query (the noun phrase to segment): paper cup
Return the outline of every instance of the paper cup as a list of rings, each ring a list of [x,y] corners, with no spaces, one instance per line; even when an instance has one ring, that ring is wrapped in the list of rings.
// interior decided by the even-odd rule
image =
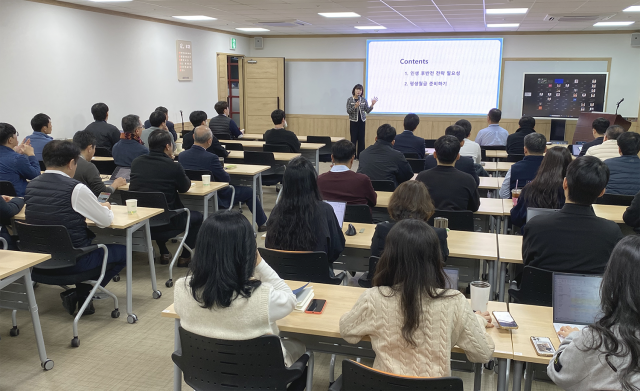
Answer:
[[[222,166],[223,165],[224,167],[224,159],[223,157],[219,157],[219,160]]]
[[[470,283],[471,303],[472,310],[482,312],[486,312],[490,294],[490,284],[486,282],[482,281],[475,281]]]
[[[210,184],[211,179],[211,175],[202,175],[202,180],[203,186],[209,186]]]
[[[127,210],[128,214],[136,214],[137,212],[137,199],[127,199],[126,202]]]

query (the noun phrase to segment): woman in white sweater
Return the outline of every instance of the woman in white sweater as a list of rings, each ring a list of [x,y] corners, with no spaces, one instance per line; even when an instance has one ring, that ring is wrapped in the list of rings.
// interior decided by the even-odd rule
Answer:
[[[373,278],[373,287],[363,293],[351,311],[341,317],[340,324],[341,335],[348,343],[357,343],[365,336],[370,336],[373,349],[376,354],[374,369],[406,376],[435,377],[450,376],[450,358],[452,346],[456,345],[464,350],[470,361],[480,363],[489,362],[494,350],[494,344],[484,327],[493,327],[488,313],[474,314],[467,299],[458,291],[445,289],[446,275],[443,270],[443,262],[438,238],[434,230],[423,221],[408,219],[399,222],[391,229],[386,239],[384,250]]]
[[[209,217],[203,224],[198,234],[196,250],[187,276],[179,279],[175,284],[174,301],[175,309],[181,320],[181,326],[186,330],[199,335],[212,338],[230,340],[247,340],[270,334],[279,335],[276,321],[285,317],[295,309],[296,297],[287,285],[259,255],[253,229],[250,223],[240,212],[220,211]],[[290,367],[305,351],[304,345],[297,341],[289,339],[282,339],[285,364]]]

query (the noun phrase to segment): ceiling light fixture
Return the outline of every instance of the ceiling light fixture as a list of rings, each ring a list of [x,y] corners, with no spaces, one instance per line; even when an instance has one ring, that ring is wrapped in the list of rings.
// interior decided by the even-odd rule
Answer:
[[[527,13],[528,9],[529,8],[507,8],[503,9],[487,9],[485,10],[486,14],[523,14]]]
[[[508,28],[519,27],[519,23],[506,23],[504,24],[487,24],[486,26],[489,28]]]
[[[134,0],[90,0],[88,1],[95,2],[129,2]]]
[[[328,13],[317,13],[320,15],[324,17],[333,18],[345,18],[356,17],[360,17],[360,15],[356,13],[352,12],[330,12]]]
[[[383,26],[382,26],[353,26],[357,29],[362,30],[383,30],[387,28]]]
[[[252,27],[254,28],[236,28],[236,30],[244,31],[249,32],[258,32],[271,31],[268,29],[256,27]]]
[[[634,23],[634,21],[622,21],[618,22],[599,22],[594,24],[593,26],[599,27],[614,26],[626,26],[630,25]]]
[[[631,6],[623,10],[623,12],[640,12],[640,6]]]
[[[193,15],[191,16],[171,16],[174,18],[190,21],[199,21],[216,20],[216,18],[214,18],[202,15]]]

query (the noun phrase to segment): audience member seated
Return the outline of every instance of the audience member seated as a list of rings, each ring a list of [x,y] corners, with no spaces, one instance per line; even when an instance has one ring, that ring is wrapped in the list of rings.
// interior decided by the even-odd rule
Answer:
[[[584,144],[581,149],[579,156],[584,156],[587,151],[591,147],[602,144],[604,140],[604,136],[608,127],[610,126],[610,121],[604,118],[600,117],[595,119],[592,123],[592,131],[594,140]]]
[[[243,130],[240,130],[234,120],[230,118],[229,114],[230,114],[228,103],[225,101],[220,101],[215,104],[214,108],[218,115],[209,121],[209,128],[211,129],[214,136],[223,135],[227,136],[233,139],[241,138],[244,135]]]
[[[7,242],[9,250],[18,250],[13,240],[6,227],[12,224],[11,218],[20,212],[24,205],[24,199],[17,197],[12,197],[4,195],[0,195],[0,237],[5,239]],[[0,244],[0,249],[3,247]]]
[[[479,183],[479,177],[472,159],[473,158],[460,156],[460,158],[455,162],[454,167],[458,170],[468,174],[472,176],[478,187]],[[461,150],[465,143],[465,133],[464,128],[458,125],[453,125],[446,128],[445,135],[450,135],[455,137],[460,141]],[[434,168],[438,165],[436,158],[432,155],[426,156],[424,169],[427,170]]]
[[[410,165],[407,161],[402,153],[393,149],[394,142],[396,135],[396,129],[388,124],[383,124],[377,130],[377,136],[374,144],[366,148],[359,156],[359,164],[357,172],[364,174],[372,180],[385,180],[392,181],[395,186],[412,178],[413,172]]]
[[[240,212],[226,211],[218,211],[204,222],[197,239],[198,245],[188,275],[177,280],[175,285],[174,300],[175,311],[180,317],[181,327],[188,331],[205,337],[228,340],[245,340],[257,338],[264,335],[279,335],[276,321],[285,317],[295,309],[296,297],[285,282],[259,255],[252,225]],[[281,339],[284,359],[287,366],[293,364],[305,351],[305,346],[295,339]]]
[[[414,133],[420,121],[419,117],[415,114],[411,113],[404,117],[404,131],[396,136],[393,148],[403,153],[417,153],[420,159],[424,159],[425,155],[425,140],[422,138],[415,135]]]
[[[26,206],[25,215],[27,224],[42,225],[62,225],[66,227],[74,247],[78,248],[90,246],[95,235],[87,226],[86,219],[93,221],[100,228],[108,227],[112,223],[114,216],[109,203],[101,203],[87,186],[74,179],[77,162],[80,157],[80,149],[70,141],[54,140],[43,147],[43,160],[47,170],[41,175],[30,181],[26,189],[25,200]],[[106,244],[108,252],[107,267],[101,286],[106,286],[126,265],[126,246],[116,244]],[[104,253],[101,248],[79,258],[75,266],[56,270],[60,275],[78,273],[102,267]],[[60,293],[64,307],[70,315],[74,315],[78,302],[82,305],[93,287],[89,284],[77,283],[75,289],[70,289]],[[90,306],[84,311],[84,315],[94,314],[95,310],[91,301]]]
[[[489,312],[474,314],[468,301],[462,293],[456,290],[446,289],[447,277],[443,269],[444,264],[437,234],[422,220],[406,219],[397,223],[390,231],[386,239],[386,246],[377,266],[372,288],[365,290],[350,311],[340,318],[340,332],[343,339],[349,343],[356,344],[368,335],[376,356],[373,366],[377,370],[404,376],[437,377],[451,376],[450,360],[452,346],[459,346],[471,362],[484,363],[490,360],[495,346],[484,327],[493,327]]]
[[[25,139],[30,141],[30,145],[33,147],[35,155],[38,161],[42,161],[42,150],[47,143],[53,140],[53,137],[49,136],[52,132],[52,126],[50,117],[43,113],[39,113],[34,116],[31,121],[31,126],[34,131],[31,135],[26,136]]]
[[[170,211],[184,208],[178,193],[185,193],[191,188],[191,181],[186,175],[182,166],[173,161],[173,147],[174,143],[170,133],[163,130],[156,130],[149,135],[149,154],[141,155],[133,161],[131,168],[130,191],[147,192],[160,192],[164,194]],[[197,235],[203,220],[202,213],[195,211],[191,211],[189,232],[184,243],[192,249],[195,248]],[[169,226],[153,227],[150,231],[182,230],[186,229],[187,216],[184,212],[172,218]],[[168,264],[172,257],[166,246],[166,242],[156,241],[160,252],[160,264]],[[192,259],[188,250],[184,248],[178,262],[178,267],[187,267]]]
[[[345,246],[345,238],[331,205],[323,202],[317,185],[316,171],[312,164],[304,157],[296,157],[289,162],[283,178],[283,185],[278,203],[274,207],[267,222],[267,233],[264,247],[271,249],[290,251],[317,251],[324,252],[328,255],[329,266],[338,259]]]
[[[32,180],[40,174],[40,168],[39,163],[35,156],[34,150],[29,140],[23,140],[21,144],[18,141],[18,134],[16,130],[12,125],[5,123],[0,123],[0,181],[7,181],[11,182],[18,197],[23,197],[27,184],[27,180]]]
[[[565,390],[637,390],[640,383],[639,361],[640,347],[638,340],[640,333],[640,289],[638,285],[640,280],[640,237],[634,235],[623,238],[614,249],[603,277],[600,293],[601,299],[600,305],[602,317],[593,324],[580,330],[570,326],[563,326],[557,334],[565,338],[548,364],[547,374],[556,385]]]
[[[478,143],[473,141],[469,138],[471,134],[472,129],[472,125],[469,121],[465,119],[461,119],[454,124],[460,126],[464,129],[465,133],[464,143],[461,148],[460,153],[461,157],[472,157],[474,164],[481,164],[482,159],[481,148]]]
[[[572,162],[572,156],[568,149],[560,146],[556,146],[547,150],[545,155],[535,177],[530,183],[523,187],[519,196],[517,203],[511,210],[511,222],[523,230],[526,223],[527,212],[527,208],[536,208],[559,209],[563,207],[565,203],[565,198],[563,186],[563,182],[568,165]]]
[[[524,149],[525,145],[524,140],[526,136],[532,133],[535,133],[535,119],[530,116],[523,116],[519,121],[519,129],[514,133],[509,135],[507,139],[506,150],[508,155],[512,157],[514,156],[517,157],[525,155]]]
[[[637,156],[640,151],[640,134],[633,132],[626,132],[618,137],[617,142],[621,156],[605,160],[605,163],[608,167],[610,171],[610,178],[606,189],[606,193],[611,194],[634,195],[640,190],[640,158]]]
[[[201,126],[206,126],[207,114],[203,111],[195,111],[190,114],[189,119],[195,130],[196,127]],[[206,150],[220,157],[226,158],[229,154],[224,147],[214,135],[212,139],[212,145]],[[193,131],[183,134],[183,150],[189,150],[194,143],[194,138]]]
[[[392,220],[377,224],[372,240],[371,251],[372,256],[380,257],[384,249],[386,238],[389,232],[397,222],[407,219],[415,219],[427,222],[433,215],[435,211],[432,200],[426,187],[422,182],[416,181],[408,181],[401,184],[393,193],[390,199],[387,209]],[[444,228],[434,228],[439,240],[439,244],[443,257],[445,262],[449,253],[447,242],[447,230]]]
[[[178,156],[178,160],[185,170],[206,170],[211,171],[212,175],[211,180],[215,182],[230,182],[230,177],[219,160],[218,156],[206,150],[212,145],[213,136],[211,131],[208,127],[201,125],[194,130],[194,145],[188,150],[183,152]],[[246,204],[253,213],[253,191],[251,187],[235,185],[235,202],[242,202]],[[231,197],[233,192],[231,188],[227,187],[218,191],[218,197],[219,207],[226,209],[230,207]],[[259,227],[259,232],[267,231],[265,225],[267,218],[263,210],[260,200],[256,196],[256,221]]]
[[[319,176],[317,181],[318,187],[323,199],[329,201],[338,201],[345,202],[350,205],[360,205],[365,204],[373,208],[377,202],[377,194],[374,190],[371,181],[369,177],[363,174],[357,173],[351,170],[355,158],[356,150],[355,146],[350,140],[343,139],[333,144],[331,157],[333,165],[330,171]]]
[[[73,178],[83,183],[97,196],[104,192],[113,194],[118,188],[126,184],[126,180],[120,177],[115,179],[111,185],[107,186],[102,179],[96,166],[91,161],[95,153],[95,138],[89,131],[77,131],[73,138],[73,142],[80,148],[80,157],[77,161],[77,167]]]
[[[122,120],[123,133],[121,135],[121,140],[113,146],[112,154],[116,165],[122,167],[131,167],[133,160],[142,155],[148,154],[149,150],[147,146],[145,146],[141,138],[142,133],[144,128],[138,116],[136,115],[126,115]]]
[[[620,156],[619,148],[617,142],[619,136],[626,132],[621,126],[617,125],[613,125],[606,129],[604,138],[602,144],[591,147],[585,154],[585,156],[593,156],[598,158],[603,161]]]
[[[629,226],[633,227],[635,232],[640,234],[640,191],[634,197],[630,206],[628,207],[623,215],[623,221]]]
[[[284,111],[278,109],[273,111],[271,114],[271,118],[274,124],[274,128],[266,131],[263,137],[265,144],[276,145],[285,145],[289,147],[289,152],[294,153],[299,153],[301,144],[294,132],[286,130],[287,124]]]
[[[148,123],[152,126],[148,127],[145,127],[142,131],[140,138],[141,138],[145,146],[149,145],[148,144],[148,138],[150,133],[157,129],[162,129],[169,132],[168,126],[167,128],[166,122],[167,114],[161,111],[157,110],[150,115],[149,120],[144,123]]]
[[[495,108],[490,110],[487,117],[488,127],[480,130],[475,138],[475,142],[482,146],[505,146],[507,142],[507,138],[509,134],[507,130],[499,126],[502,114],[501,110]]]
[[[568,166],[563,185],[566,201],[562,209],[554,214],[536,216],[529,221],[523,237],[523,264],[556,272],[594,274],[602,274],[613,249],[622,236],[621,230],[616,223],[596,216],[591,206],[597,198],[603,195],[609,178],[609,171],[606,165],[596,157],[586,156],[575,160]]]
[[[520,161],[513,164],[507,172],[499,192],[500,198],[507,199],[512,197],[511,190],[518,188],[523,188],[526,184],[534,179],[543,160],[546,149],[546,137],[539,133],[535,132],[527,135],[524,139],[524,153],[525,157]]]
[[[168,110],[168,109],[162,106],[158,106],[154,111],[160,111],[164,113],[165,113],[166,120],[165,124],[168,130],[172,135],[174,139],[174,141],[177,140],[177,134],[175,130],[175,127],[173,122],[169,121]],[[149,128],[152,126],[150,122],[150,120],[146,120],[144,124],[145,129]]]
[[[428,170],[422,171],[415,179],[425,184],[432,198],[434,205],[437,210],[449,210],[453,211],[462,210],[469,210],[474,212],[478,210],[480,205],[479,195],[477,185],[472,176],[455,168],[454,165],[459,158],[460,142],[456,137],[449,135],[445,135],[436,140],[434,156],[437,161],[437,166]]]
[[[96,147],[99,147],[107,149],[111,151],[114,145],[120,141],[120,132],[117,127],[106,122],[109,116],[109,109],[107,105],[103,103],[96,103],[91,108],[91,112],[95,121],[87,126],[85,129],[86,130],[93,134],[96,139]]]

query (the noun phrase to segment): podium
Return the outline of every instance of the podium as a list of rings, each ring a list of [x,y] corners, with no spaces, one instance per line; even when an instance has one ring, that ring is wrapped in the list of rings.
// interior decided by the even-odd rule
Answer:
[[[593,140],[592,123],[595,119],[601,117],[609,120],[611,125],[621,125],[627,132],[632,124],[621,116],[616,114],[596,113],[580,113],[571,144],[575,144],[577,142],[588,142]]]

